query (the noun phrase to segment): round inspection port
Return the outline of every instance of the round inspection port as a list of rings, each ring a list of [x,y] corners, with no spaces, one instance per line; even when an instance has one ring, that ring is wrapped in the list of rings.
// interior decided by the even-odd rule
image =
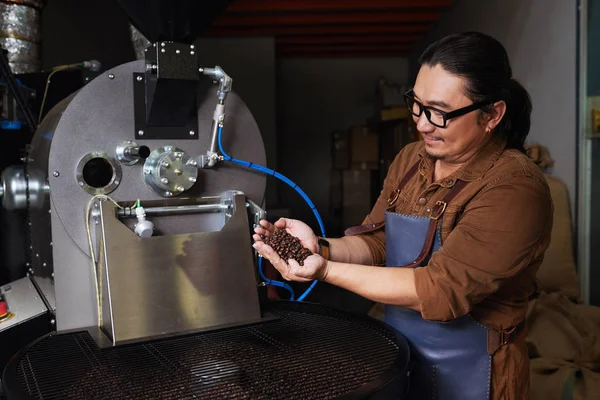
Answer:
[[[121,181],[122,173],[120,165],[114,159],[104,152],[93,152],[85,155],[79,162],[76,169],[76,175],[77,183],[82,189],[91,194],[107,194],[115,190]]]
[[[110,163],[106,159],[99,157],[87,161],[83,167],[82,176],[85,183],[94,188],[102,188],[108,186],[113,177],[113,169]]]

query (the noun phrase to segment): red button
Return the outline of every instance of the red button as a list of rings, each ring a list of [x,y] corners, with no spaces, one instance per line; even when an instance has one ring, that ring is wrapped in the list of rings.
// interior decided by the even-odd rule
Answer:
[[[7,306],[6,302],[2,301],[1,303],[0,301],[0,318],[4,317],[8,312],[7,310]]]

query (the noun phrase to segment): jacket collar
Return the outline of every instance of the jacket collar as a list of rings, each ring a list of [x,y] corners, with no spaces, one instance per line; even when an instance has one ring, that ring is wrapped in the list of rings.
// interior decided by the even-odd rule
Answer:
[[[469,182],[480,180],[491,168],[503,152],[506,146],[506,140],[501,137],[493,136],[472,158],[469,162],[445,179],[442,185],[447,186],[452,186],[457,179]],[[418,154],[421,159],[419,169],[421,175],[433,181],[434,160],[428,156],[423,145]]]

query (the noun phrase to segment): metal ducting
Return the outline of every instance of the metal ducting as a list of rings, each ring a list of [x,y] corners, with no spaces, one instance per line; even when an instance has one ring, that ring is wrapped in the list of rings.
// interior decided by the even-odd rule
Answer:
[[[0,46],[8,51],[8,58],[10,67],[13,73],[17,74],[39,72],[41,68],[41,12],[44,5],[44,0],[3,0],[0,4]]]
[[[131,22],[141,33],[145,37],[153,43],[163,41],[170,41],[184,43],[192,43],[201,31],[210,25],[216,17],[228,7],[232,0],[214,0],[207,2],[192,0],[116,0],[128,16]]]

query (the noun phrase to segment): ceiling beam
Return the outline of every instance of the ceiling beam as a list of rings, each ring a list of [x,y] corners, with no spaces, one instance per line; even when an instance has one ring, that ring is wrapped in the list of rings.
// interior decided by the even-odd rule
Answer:
[[[382,35],[404,33],[423,33],[427,31],[431,28],[431,23],[407,24],[373,24],[351,25],[319,25],[303,26],[299,25],[281,26],[251,26],[211,27],[206,29],[200,36],[207,37],[272,36],[277,36],[282,37],[294,35],[371,35],[377,34]]]
[[[392,53],[397,52],[408,52],[412,46],[404,44],[376,44],[378,45],[368,44],[337,45],[325,44],[320,45],[314,44],[312,45],[293,45],[277,46],[276,49],[277,53],[305,53],[328,52],[333,53],[340,52],[388,52]]]
[[[270,25],[278,26],[285,25],[322,25],[345,24],[371,24],[400,23],[407,22],[411,23],[422,22],[432,22],[436,21],[441,17],[441,13],[437,12],[389,12],[385,13],[312,13],[290,14],[230,14],[226,13],[214,20],[212,26],[217,27],[261,26]]]
[[[396,9],[413,8],[446,7],[452,3],[452,0],[347,0],[343,1],[337,0],[235,0],[229,6],[226,12],[243,12],[266,11],[318,11],[363,10],[386,9],[391,10]]]
[[[351,36],[332,36],[325,35],[321,36],[291,36],[276,38],[276,45],[283,45],[306,44],[320,44],[324,43],[331,44],[349,44],[368,43],[372,44],[385,43],[412,43],[418,40],[418,36],[412,35],[379,35],[375,36],[371,35]]]
[[[408,52],[373,51],[360,51],[349,50],[345,51],[321,51],[307,52],[281,51],[277,53],[277,59],[302,58],[308,59],[329,58],[395,58],[407,56]]]

